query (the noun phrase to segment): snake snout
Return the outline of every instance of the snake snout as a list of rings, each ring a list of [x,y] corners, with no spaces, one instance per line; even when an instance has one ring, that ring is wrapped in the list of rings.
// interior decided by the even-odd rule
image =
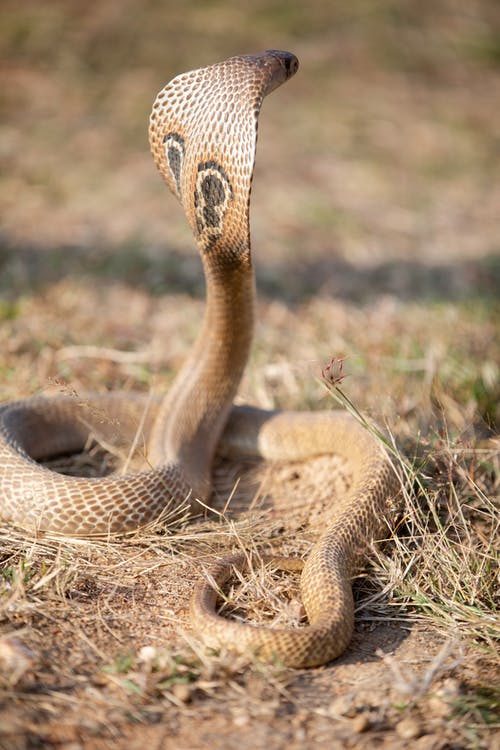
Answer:
[[[278,87],[289,79],[297,72],[299,65],[298,58],[292,53],[286,51],[274,50],[266,50],[260,57],[260,64],[271,70],[271,75],[265,91],[266,95]]]
[[[271,50],[270,49],[269,53],[274,55],[279,58],[286,72],[286,77],[287,79],[293,76],[298,70],[299,66],[299,62],[297,57],[293,53]]]

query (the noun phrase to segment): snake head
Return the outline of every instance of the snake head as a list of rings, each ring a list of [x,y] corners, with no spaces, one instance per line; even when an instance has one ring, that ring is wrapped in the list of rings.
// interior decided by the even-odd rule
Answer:
[[[299,62],[296,56],[292,53],[275,50],[267,50],[265,53],[253,56],[247,56],[248,59],[252,59],[254,64],[262,68],[267,79],[267,84],[263,96],[267,95],[291,78],[297,71],[299,67]]]
[[[272,50],[256,55],[240,55],[210,66],[179,75],[162,89],[154,102],[149,128],[150,146],[157,167],[170,188],[181,202],[200,250],[218,264],[249,256],[250,248],[249,222],[249,204],[257,138],[258,118],[263,98],[291,77],[298,68],[298,59],[291,53]]]

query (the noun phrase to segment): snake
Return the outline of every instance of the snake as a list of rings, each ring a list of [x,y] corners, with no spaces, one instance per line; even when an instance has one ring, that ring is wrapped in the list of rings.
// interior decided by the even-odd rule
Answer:
[[[296,461],[326,454],[338,455],[347,462],[353,477],[330,522],[322,531],[305,560],[278,558],[277,567],[301,571],[300,588],[307,619],[305,627],[276,627],[232,620],[217,612],[218,593],[236,569],[249,568],[249,556],[242,553],[220,558],[196,584],[189,609],[193,630],[209,647],[223,648],[296,667],[323,665],[345,652],[354,630],[353,580],[363,564],[370,544],[384,535],[397,489],[394,469],[383,442],[346,410],[307,412],[272,411],[233,404],[251,348],[255,314],[255,284],[250,245],[249,210],[260,110],[264,97],[292,77],[298,69],[298,58],[289,52],[270,50],[256,55],[240,55],[175,77],[156,97],[149,122],[150,149],[161,176],[182,205],[201,256],[206,285],[205,313],[197,339],[167,394],[156,402],[140,394],[110,393],[93,395],[63,394],[50,397],[41,396],[0,404],[0,517],[33,532],[87,538],[132,532],[160,517],[168,503],[207,503],[211,493],[211,472],[215,456],[256,457],[270,461]],[[100,477],[65,476],[43,465],[43,460],[56,455],[81,451],[95,430],[110,440],[131,442],[140,430],[147,445],[147,466],[142,470]]]

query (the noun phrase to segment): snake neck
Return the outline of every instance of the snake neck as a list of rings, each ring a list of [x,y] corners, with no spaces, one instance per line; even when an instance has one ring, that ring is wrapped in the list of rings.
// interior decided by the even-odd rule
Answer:
[[[211,466],[217,444],[226,422],[248,358],[253,334],[255,285],[249,253],[237,263],[231,263],[229,267],[211,265],[206,255],[203,257],[207,292],[204,320],[198,337],[189,356],[175,379],[169,392],[161,404],[148,447],[148,459],[156,466],[174,463],[182,467],[182,472],[195,497],[206,499],[209,495]]]

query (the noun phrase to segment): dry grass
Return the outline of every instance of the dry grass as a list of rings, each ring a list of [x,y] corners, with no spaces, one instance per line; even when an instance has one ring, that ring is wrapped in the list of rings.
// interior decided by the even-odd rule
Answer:
[[[360,689],[313,702],[302,699],[296,675],[278,665],[267,667],[229,653],[207,652],[189,633],[185,607],[198,571],[222,553],[251,549],[255,566],[249,575],[237,574],[222,596],[222,614],[274,626],[299,627],[305,623],[296,577],[259,564],[259,551],[277,549],[290,555],[303,555],[312,541],[302,526],[283,535],[283,524],[260,510],[235,517],[216,511],[216,520],[181,524],[167,533],[164,525],[115,542],[88,542],[83,540],[31,539],[7,526],[0,529],[3,563],[4,594],[0,615],[6,627],[0,650],[4,673],[2,689],[4,701],[15,696],[23,707],[19,721],[28,723],[32,733],[52,743],[62,725],[68,737],[82,737],[88,731],[110,738],[130,722],[151,725],[161,716],[197,716],[197,710],[216,712],[221,698],[236,728],[256,721],[276,722],[282,710],[328,724],[339,722],[351,732],[387,729],[431,736],[439,735],[480,748],[497,721],[499,695],[493,686],[499,661],[498,578],[498,512],[489,498],[494,497],[498,473],[498,451],[494,443],[473,451],[442,443],[440,449],[419,447],[419,458],[411,462],[397,454],[405,481],[405,506],[391,543],[373,551],[369,569],[357,584],[357,625],[376,632],[381,623],[396,623],[404,630],[424,629],[427,654],[412,647],[410,660],[375,639],[374,646],[387,683],[376,700]],[[7,722],[8,738],[21,733],[20,723]],[[102,458],[96,456],[88,473],[95,473]],[[50,665],[43,659],[49,637]],[[147,610],[147,623],[137,617]],[[62,642],[51,640],[62,633]]]
[[[174,529],[153,528],[116,542],[31,538],[7,525],[0,526],[0,747],[206,747],[488,748],[498,744],[499,547],[498,478],[499,363],[498,248],[498,43],[494,3],[476,2],[463,12],[455,2],[421,3],[416,10],[391,0],[334,8],[328,3],[145,3],[65,3],[8,3],[0,38],[6,57],[1,152],[7,168],[0,184],[4,220],[0,256],[0,400],[38,393],[167,389],[196,334],[204,301],[200,271],[182,215],[156,177],[145,144],[145,119],[154,94],[172,74],[238,52],[278,46],[296,51],[303,64],[299,75],[264,105],[253,197],[252,233],[260,299],[255,347],[238,397],[267,408],[314,409],[335,407],[320,374],[330,357],[343,358],[345,378],[333,392],[341,406],[381,424],[403,479],[406,502],[386,544],[371,551],[368,569],[356,582],[357,626],[352,646],[341,659],[325,668],[297,673],[203,650],[189,632],[187,608],[194,581],[218,555],[243,549],[252,553],[256,570],[224,591],[226,614],[279,625],[304,623],[295,577],[258,564],[262,552],[307,555],[323,510],[310,522],[292,494],[287,512],[273,512],[265,504],[266,486],[249,471],[251,496],[245,510],[243,483],[219,493],[214,512],[189,523],[181,514]],[[56,469],[102,475],[116,464],[106,451],[96,448]],[[287,471],[275,466],[275,474],[289,487]]]

